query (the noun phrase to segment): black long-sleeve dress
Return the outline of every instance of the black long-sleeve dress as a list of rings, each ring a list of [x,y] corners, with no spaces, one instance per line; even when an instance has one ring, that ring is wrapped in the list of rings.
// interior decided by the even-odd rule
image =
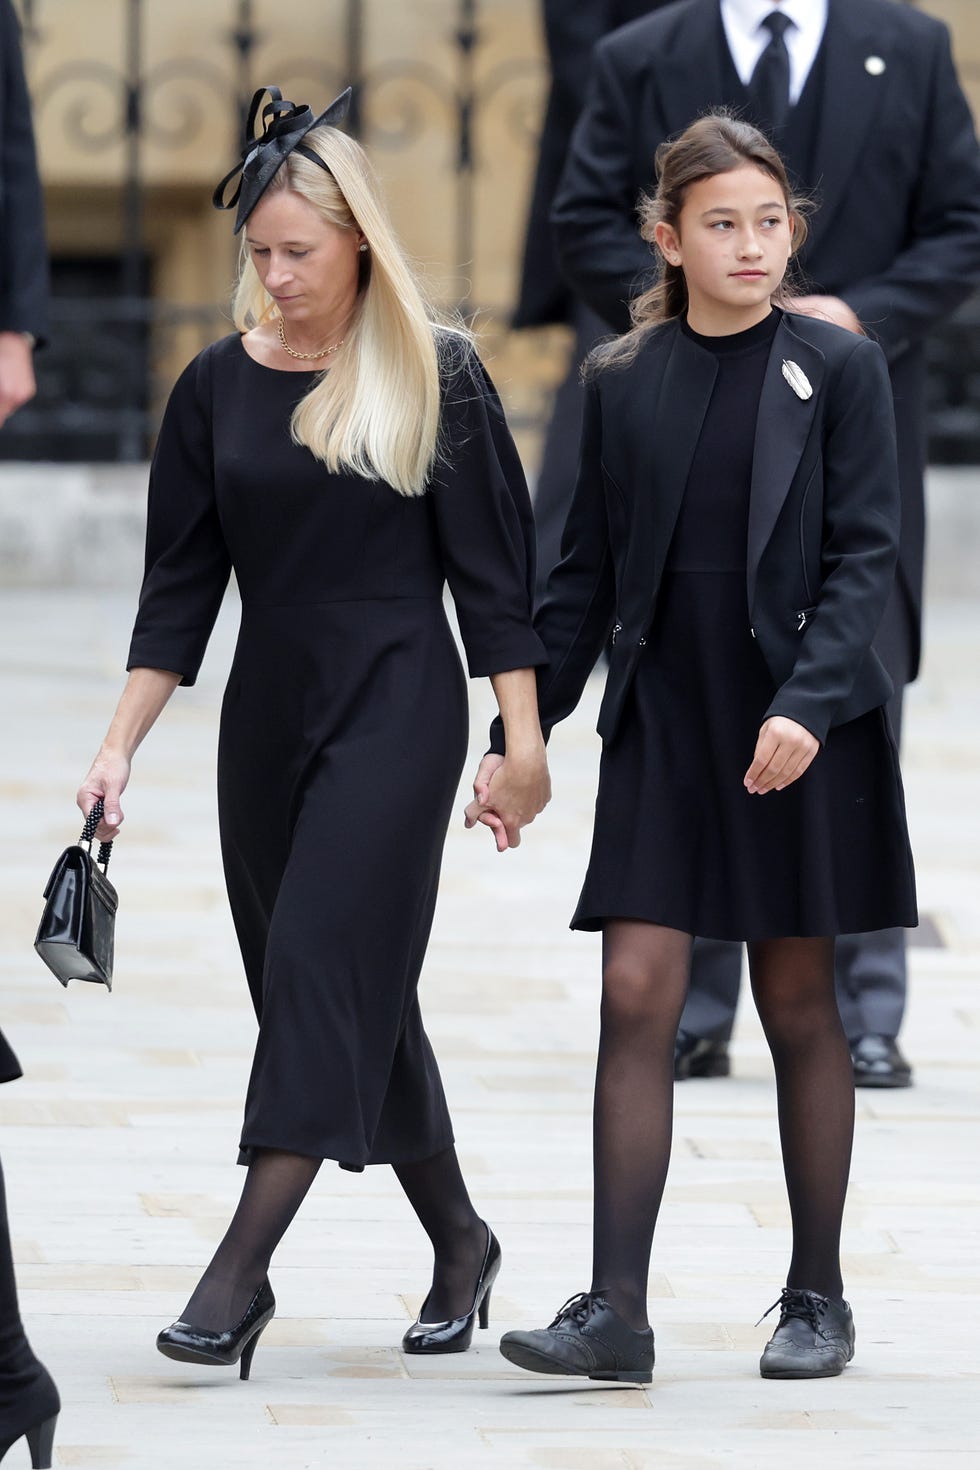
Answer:
[[[219,820],[228,893],[259,1027],[241,1140],[242,1162],[259,1146],[337,1160],[347,1167],[425,1159],[452,1143],[451,1124],[436,1063],[424,1031],[416,991],[434,910],[443,844],[467,746],[467,689],[443,606],[444,582],[452,590],[471,677],[536,665],[545,657],[530,622],[533,526],[524,478],[493,385],[469,349],[445,353],[440,462],[426,495],[407,499],[382,482],[329,472],[289,435],[290,413],[313,376],[270,369],[250,358],[237,334],[208,347],[185,371],[171,394],[151,472],[145,578],[127,667],[165,668],[193,683],[232,568],[242,597],[242,626],[222,709],[218,769]]]

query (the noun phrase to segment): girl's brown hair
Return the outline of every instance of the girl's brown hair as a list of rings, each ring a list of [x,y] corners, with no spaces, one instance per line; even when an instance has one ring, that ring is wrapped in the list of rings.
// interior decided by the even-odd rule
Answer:
[[[794,224],[791,252],[795,255],[806,240],[808,202],[794,195],[782,158],[761,131],[724,109],[701,116],[676,138],[660,145],[655,156],[657,187],[653,195],[643,195],[638,208],[641,238],[656,250],[655,229],[661,221],[676,227],[689,188],[702,180],[752,165],[773,179],[781,191]],[[683,269],[661,257],[659,279],[630,303],[632,328],[620,337],[599,346],[586,360],[586,373],[631,363],[650,332],[665,322],[685,314],[689,300]],[[776,303],[785,306],[793,294],[788,271],[772,296]]]

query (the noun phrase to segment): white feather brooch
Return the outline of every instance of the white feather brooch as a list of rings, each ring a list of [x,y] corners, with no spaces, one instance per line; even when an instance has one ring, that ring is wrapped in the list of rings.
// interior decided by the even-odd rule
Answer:
[[[784,378],[799,398],[805,401],[812,397],[813,390],[810,382],[799,366],[795,362],[783,359],[782,364],[782,374]]]

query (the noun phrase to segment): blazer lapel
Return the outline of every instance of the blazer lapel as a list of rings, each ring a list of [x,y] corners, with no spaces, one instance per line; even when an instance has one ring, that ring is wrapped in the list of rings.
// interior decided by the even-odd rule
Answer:
[[[820,351],[794,332],[785,317],[776,332],[769,358],[760,399],[755,435],[749,511],[747,556],[747,593],[749,611],[753,607],[759,562],[770,538],[800,462],[814,420],[824,373],[825,358]],[[784,376],[784,362],[802,373],[813,391],[808,398],[801,398]]]
[[[623,580],[624,588],[647,589],[648,598],[640,616],[646,617],[656,596],[692,462],[717,375],[716,358],[692,342],[676,325],[663,329],[674,331],[674,339],[653,405],[647,396],[633,392],[631,438],[637,446],[633,477],[635,499],[633,521]]]
[[[817,196],[818,207],[813,220],[805,253],[807,257],[816,249],[832,224],[852,173],[860,159],[865,140],[890,85],[892,75],[890,37],[865,14],[859,0],[830,0],[824,40],[824,91],[813,158],[812,178],[808,182]],[[872,70],[866,68],[867,60],[872,59]]]

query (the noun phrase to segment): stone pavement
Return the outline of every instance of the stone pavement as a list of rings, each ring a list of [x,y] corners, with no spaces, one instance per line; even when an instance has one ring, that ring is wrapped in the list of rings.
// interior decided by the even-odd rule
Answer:
[[[927,676],[911,695],[906,771],[922,903],[943,946],[915,948],[906,1042],[918,1083],[905,1093],[862,1092],[845,1244],[847,1289],[856,1309],[859,1353],[843,1378],[807,1384],[760,1381],[756,1361],[770,1325],[753,1326],[782,1285],[789,1240],[767,1053],[749,1004],[740,1013],[734,1078],[679,1087],[675,1151],[651,1285],[659,1364],[649,1391],[524,1376],[495,1351],[500,1330],[542,1323],[564,1298],[588,1284],[590,1094],[596,1031],[598,941],[566,930],[586,858],[598,745],[591,731],[598,691],[553,742],[555,800],[518,852],[499,858],[483,833],[450,832],[439,915],[423,983],[424,1008],[455,1112],[459,1149],[477,1202],[502,1239],[505,1261],[488,1331],[465,1356],[405,1359],[397,1347],[427,1285],[428,1247],[387,1168],[352,1177],[327,1164],[273,1266],[280,1313],[262,1341],[247,1385],[230,1372],[175,1365],[154,1352],[154,1333],[177,1314],[232,1211],[243,1177],[233,1161],[254,1028],[222,890],[212,793],[216,707],[234,633],[234,607],[226,607],[199,686],[180,692],[138,758],[113,874],[121,895],[115,993],[78,984],[63,992],[30,950],[44,880],[56,854],[78,829],[72,794],[104,729],[118,690],[134,596],[128,574],[116,592],[0,592],[0,791],[6,838],[0,860],[0,1015],[28,1075],[0,1092],[0,1127],[24,1317],[64,1396],[56,1464],[114,1470],[161,1466],[442,1470],[457,1466],[600,1470],[870,1466],[977,1466],[976,1241],[980,1194],[976,1169],[980,951],[980,752],[980,601],[933,601]],[[474,752],[481,747],[489,690],[474,685]],[[4,1464],[28,1464],[23,1441]]]

